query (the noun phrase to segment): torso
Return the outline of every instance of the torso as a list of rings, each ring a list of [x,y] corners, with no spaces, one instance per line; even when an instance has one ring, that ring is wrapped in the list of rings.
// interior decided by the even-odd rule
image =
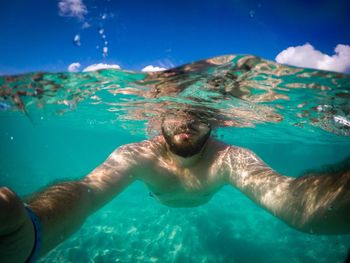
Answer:
[[[147,146],[148,150],[145,153],[149,162],[145,165],[144,163],[142,169],[138,174],[138,178],[146,184],[150,191],[150,195],[160,202],[166,205],[178,207],[191,206],[196,206],[201,205],[209,201],[212,197],[225,183],[224,175],[222,171],[223,164],[221,163],[227,151],[228,146],[213,140],[209,141],[205,148],[201,157],[197,163],[189,167],[177,167],[166,152],[165,143],[162,139],[157,138],[150,141]]]

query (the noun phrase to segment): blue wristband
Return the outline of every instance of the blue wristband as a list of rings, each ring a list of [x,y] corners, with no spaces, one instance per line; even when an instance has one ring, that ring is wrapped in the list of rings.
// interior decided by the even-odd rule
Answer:
[[[36,261],[38,259],[40,250],[42,245],[42,225],[39,218],[38,217],[32,210],[28,205],[29,204],[24,204],[26,210],[33,224],[34,230],[34,244],[31,252],[29,256],[25,262],[28,263],[32,263]]]

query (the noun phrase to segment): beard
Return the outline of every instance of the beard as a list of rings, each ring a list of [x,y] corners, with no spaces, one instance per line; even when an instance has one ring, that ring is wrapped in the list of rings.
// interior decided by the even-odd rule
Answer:
[[[209,137],[211,132],[210,130],[206,133],[202,135],[200,135],[196,138],[192,138],[189,140],[181,140],[180,142],[175,140],[174,138],[175,134],[170,134],[165,131],[166,130],[162,128],[163,138],[164,136],[165,140],[169,147],[170,151],[177,155],[185,158],[193,156],[199,153],[201,153],[200,152],[207,141]]]

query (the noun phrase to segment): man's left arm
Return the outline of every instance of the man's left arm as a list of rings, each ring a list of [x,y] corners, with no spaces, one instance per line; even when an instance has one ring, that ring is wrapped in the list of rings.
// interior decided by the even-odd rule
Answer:
[[[281,175],[268,166],[257,156],[252,152],[244,148],[232,147],[228,152],[226,156],[226,172],[229,183],[240,190],[256,203],[263,207],[271,213],[284,221],[289,225],[301,231],[316,234],[350,234],[350,170],[334,173],[327,173],[308,175],[296,178]]]

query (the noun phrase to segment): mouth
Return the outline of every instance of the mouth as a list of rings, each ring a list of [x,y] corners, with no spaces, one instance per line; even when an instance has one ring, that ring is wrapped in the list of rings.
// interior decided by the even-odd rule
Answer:
[[[193,134],[188,132],[181,132],[183,133],[179,133],[175,135],[177,137],[181,139],[188,139],[193,136]]]
[[[195,134],[198,132],[196,129],[192,128],[188,128],[184,129],[178,129],[175,133],[175,135],[184,134],[194,135]]]
[[[192,140],[195,135],[196,134],[189,131],[183,131],[181,132],[180,132],[174,135],[174,140],[178,142],[178,143],[183,142],[188,142],[192,141]]]

